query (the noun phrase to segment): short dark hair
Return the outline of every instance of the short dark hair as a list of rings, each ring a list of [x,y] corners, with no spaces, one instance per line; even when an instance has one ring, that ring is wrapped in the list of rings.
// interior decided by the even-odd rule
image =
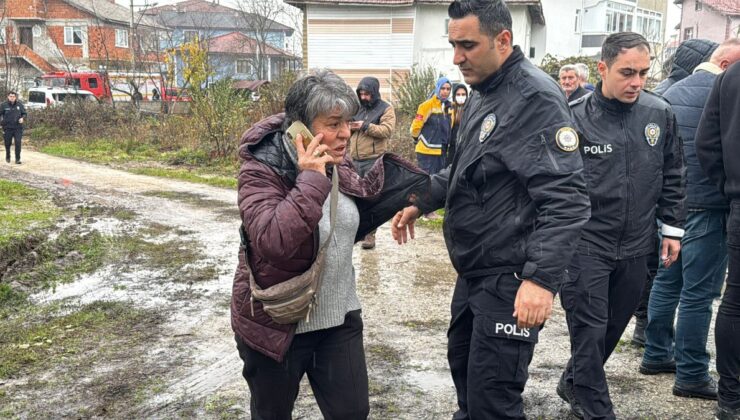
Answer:
[[[7,94],[7,96],[12,95],[18,96],[16,92],[14,91],[8,91]]]
[[[357,95],[339,76],[327,69],[317,69],[298,79],[288,90],[285,101],[285,109],[286,119],[284,123],[284,129],[295,121],[302,121],[310,130],[314,119],[324,113],[328,113],[338,109],[347,121],[358,112],[359,106],[359,100]]]
[[[448,6],[448,16],[452,19],[461,19],[469,15],[473,15],[479,18],[481,32],[491,37],[495,37],[504,30],[512,31],[512,20],[510,12],[508,8],[503,0],[455,0]]]
[[[601,60],[605,62],[610,67],[616,60],[619,54],[623,52],[623,50],[639,47],[645,47],[649,53],[651,50],[650,45],[646,39],[640,34],[632,32],[621,32],[610,35],[606,38],[602,45],[601,56]]]

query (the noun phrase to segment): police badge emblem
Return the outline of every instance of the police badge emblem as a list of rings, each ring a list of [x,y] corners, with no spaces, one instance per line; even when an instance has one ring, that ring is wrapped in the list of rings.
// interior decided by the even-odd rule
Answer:
[[[491,113],[492,114],[487,115],[483,121],[481,125],[479,136],[479,142],[484,142],[489,135],[494,129],[496,125],[497,120],[495,114]]]
[[[578,149],[579,145],[579,140],[578,136],[576,132],[573,128],[569,127],[561,127],[557,132],[555,137],[557,146],[562,150],[568,152],[572,152]]]
[[[647,143],[652,147],[656,145],[660,136],[660,128],[657,124],[653,123],[649,123],[645,128],[645,135]]]

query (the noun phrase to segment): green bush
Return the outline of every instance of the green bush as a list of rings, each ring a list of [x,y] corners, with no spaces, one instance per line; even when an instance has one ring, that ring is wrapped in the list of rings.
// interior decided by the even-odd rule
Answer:
[[[191,106],[192,114],[190,118],[201,138],[201,146],[212,157],[220,158],[235,157],[235,153],[241,134],[250,123],[249,112],[252,102],[248,97],[234,90],[230,79],[224,79],[212,84],[207,88],[194,94]]]
[[[437,77],[434,68],[430,66],[422,68],[414,66],[409,76],[397,82],[394,86],[394,92],[396,92],[397,98],[395,107],[396,113],[411,117],[415,116],[417,109],[420,104],[428,99],[430,94],[434,89]]]
[[[38,138],[42,138],[51,135],[71,135],[75,136],[84,135],[102,135],[109,133],[111,129],[116,129],[116,135],[119,135],[122,129],[130,133],[135,131],[137,126],[143,121],[137,112],[133,112],[129,104],[117,104],[115,108],[109,104],[86,101],[73,101],[56,106],[49,107],[41,110],[33,110],[29,111],[27,127],[33,133],[37,128],[41,129]]]

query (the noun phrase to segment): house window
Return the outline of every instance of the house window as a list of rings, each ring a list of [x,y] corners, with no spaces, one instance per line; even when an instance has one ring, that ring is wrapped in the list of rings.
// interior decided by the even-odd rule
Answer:
[[[613,2],[607,2],[607,15],[606,13],[607,21],[606,29],[608,33],[632,31],[632,27],[634,11],[635,7]]]
[[[702,0],[696,0],[695,7],[695,11],[702,11],[703,9],[703,7]]]
[[[684,31],[684,40],[688,40],[694,38],[693,27],[689,27],[691,28],[685,28]]]
[[[251,74],[252,72],[251,64],[250,64],[249,60],[237,60],[236,63],[236,74]]]
[[[128,30],[122,29],[116,29],[115,36],[115,46],[117,47],[124,48],[128,48],[129,46],[128,34]]]
[[[64,41],[65,45],[82,45],[83,39],[83,27],[79,26],[64,27]]]
[[[184,32],[183,30],[184,41],[186,42],[190,42],[198,38],[198,31],[196,30],[185,30]]]
[[[88,81],[89,86],[91,89],[95,89],[98,88],[98,83],[97,79],[93,78],[89,78]]]
[[[645,9],[641,9],[637,8],[637,14],[635,32],[642,34],[647,39],[654,42],[662,42],[662,14],[660,13]]]

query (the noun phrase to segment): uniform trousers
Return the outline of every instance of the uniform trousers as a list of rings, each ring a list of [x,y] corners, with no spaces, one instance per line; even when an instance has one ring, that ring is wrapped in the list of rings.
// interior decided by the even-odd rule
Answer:
[[[453,419],[525,419],[521,394],[528,378],[528,369],[538,337],[539,328],[526,329],[518,328],[513,317],[514,301],[521,281],[515,278],[513,268],[505,273],[470,279],[458,278],[451,305],[452,318],[448,333],[448,360],[456,389],[459,410],[454,414]]]
[[[646,256],[621,260],[608,259],[578,251],[570,264],[568,275],[561,289],[561,301],[566,313],[571,342],[571,357],[562,376],[567,386],[572,387],[573,395],[583,408],[585,419],[614,419],[615,417],[604,370],[604,365],[617,345],[639,302],[647,274]]]

